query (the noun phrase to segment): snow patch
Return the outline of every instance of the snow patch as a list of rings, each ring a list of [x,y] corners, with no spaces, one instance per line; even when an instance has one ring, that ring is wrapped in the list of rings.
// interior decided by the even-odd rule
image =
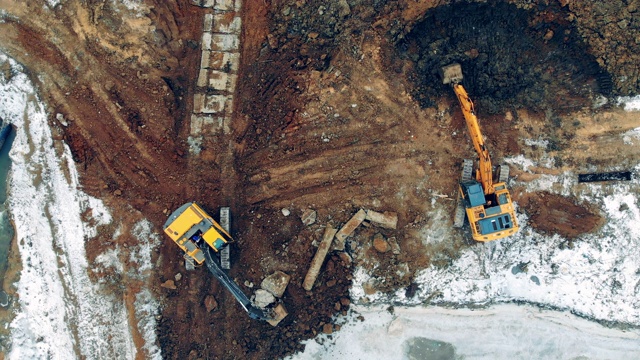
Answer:
[[[48,125],[46,112],[24,70],[11,59],[0,53],[0,61],[8,61],[12,66],[11,78],[0,77],[0,117],[16,126],[16,135],[10,155],[11,163],[8,204],[10,208],[23,269],[16,286],[19,297],[15,318],[10,325],[12,346],[7,358],[12,359],[50,358],[67,359],[82,357],[91,358],[135,358],[136,352],[129,327],[127,314],[122,300],[105,291],[88,277],[88,263],[85,251],[85,241],[97,235],[97,226],[111,222],[109,212],[100,200],[91,197],[79,190],[78,176],[68,145],[54,142]],[[93,225],[83,222],[82,213],[91,215]]]
[[[640,109],[640,95],[636,95],[638,96],[628,97],[618,97],[617,100],[617,104],[623,106],[624,110],[627,111],[639,111]]]
[[[159,303],[148,288],[143,288],[136,296],[135,305],[134,303],[136,316],[139,320],[138,324],[138,328],[145,341],[143,348],[147,354],[146,358],[152,360],[161,360],[162,356],[161,351],[157,344],[158,340],[156,332],[157,327],[156,318],[159,313]]]

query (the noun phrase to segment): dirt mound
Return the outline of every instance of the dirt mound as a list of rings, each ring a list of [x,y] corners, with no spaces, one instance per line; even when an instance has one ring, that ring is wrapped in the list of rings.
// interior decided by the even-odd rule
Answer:
[[[570,240],[572,240],[583,234],[593,232],[603,224],[604,220],[597,212],[589,207],[588,204],[577,204],[570,198],[546,192],[539,192],[527,194],[521,197],[519,201],[525,212],[529,215],[530,219],[529,225],[542,234],[558,234]]]
[[[426,13],[424,17],[397,46],[400,55],[415,62],[415,73],[409,75],[415,85],[413,96],[424,106],[433,106],[434,100],[450,89],[442,85],[438,73],[441,67],[456,62],[461,64],[465,77],[463,83],[483,111],[493,114],[512,106],[539,109],[548,107],[563,110],[580,108],[594,89],[592,84],[599,79],[599,92],[610,93],[612,84],[609,76],[602,72],[593,56],[589,55],[575,28],[567,19],[567,11],[558,7],[549,7],[543,12],[527,11],[503,2],[493,4],[479,3],[459,3],[438,7]]]

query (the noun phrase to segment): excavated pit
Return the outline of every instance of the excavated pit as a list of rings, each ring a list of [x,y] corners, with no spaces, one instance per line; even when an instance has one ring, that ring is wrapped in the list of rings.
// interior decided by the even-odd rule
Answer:
[[[557,112],[567,112],[589,106],[597,93],[608,95],[612,92],[611,76],[602,70],[581,39],[571,20],[568,8],[557,5],[541,6],[534,11],[527,11],[501,1],[495,4],[477,3],[459,3],[441,6],[430,10],[396,46],[400,56],[415,63],[413,71],[408,73],[409,79],[414,86],[412,94],[422,107],[432,107],[437,98],[448,91],[447,85],[443,85],[438,73],[441,67],[456,62],[461,64],[465,78],[463,83],[481,111],[494,114],[504,109],[525,107],[540,110],[550,108]]]

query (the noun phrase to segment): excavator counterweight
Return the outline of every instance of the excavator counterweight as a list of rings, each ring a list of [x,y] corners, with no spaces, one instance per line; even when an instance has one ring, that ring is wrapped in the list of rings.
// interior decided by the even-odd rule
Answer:
[[[464,225],[465,214],[469,222],[474,240],[484,242],[496,240],[515,234],[519,229],[512,201],[507,186],[508,175],[509,171],[506,165],[500,166],[496,182],[494,182],[494,171],[489,152],[485,145],[476,115],[474,105],[461,83],[463,76],[460,64],[452,64],[442,68],[441,73],[444,84],[451,84],[462,110],[469,133],[478,157],[478,165],[473,172],[473,161],[467,159],[463,160],[463,168],[459,186],[458,202],[454,219],[454,227],[460,227]]]

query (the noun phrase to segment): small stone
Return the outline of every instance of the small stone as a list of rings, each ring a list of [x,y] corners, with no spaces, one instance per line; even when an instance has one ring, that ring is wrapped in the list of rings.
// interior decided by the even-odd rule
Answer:
[[[339,255],[339,257],[343,263],[345,267],[350,267],[352,263],[352,259],[350,255],[348,253],[344,252],[340,252]]]
[[[121,196],[122,194],[121,190],[118,189],[114,191],[114,195],[117,196]]]
[[[334,331],[340,331],[341,327],[341,325],[335,325],[334,327]]]
[[[343,18],[351,14],[351,10],[347,0],[338,0],[338,15],[342,18]]]
[[[326,334],[332,334],[333,332],[333,325],[331,324],[324,324],[322,328],[323,333]]]
[[[554,35],[554,31],[550,29],[548,29],[543,38],[546,41],[548,41],[552,39]]]
[[[301,220],[303,224],[308,226],[313,224],[316,222],[317,218],[317,212],[312,209],[308,209],[303,212],[303,213],[301,217]]]
[[[175,281],[180,281],[182,279],[182,275],[181,273],[177,273],[174,278],[175,278]]]
[[[272,35],[271,33],[267,35],[267,40],[270,48],[274,50],[278,48],[279,44],[278,38],[273,34]]]
[[[379,252],[381,253],[385,253],[389,251],[390,247],[387,241],[382,234],[378,233],[374,235],[373,244],[374,248]]]
[[[327,280],[326,285],[327,287],[331,287],[335,285],[337,281],[334,279],[332,279],[328,281]]]
[[[284,207],[281,211],[284,216],[289,216],[290,214],[290,210],[289,210],[285,208]]]
[[[342,306],[349,306],[350,304],[350,299],[345,297],[344,297],[340,299],[340,302]]]
[[[210,312],[216,309],[218,305],[218,304],[215,298],[211,295],[208,295],[205,297],[204,304],[207,311],[208,312]]]
[[[254,284],[251,282],[247,280],[245,280],[244,285],[249,288],[253,288]]]
[[[391,237],[387,240],[389,244],[391,250],[394,255],[399,255],[401,251],[401,250],[396,238],[395,237]]]
[[[335,311],[339,311],[341,310],[341,306],[340,302],[336,302],[334,305],[334,309]]]
[[[176,284],[175,286],[174,280],[168,280],[161,284],[161,287],[168,289],[173,290],[177,289]]]
[[[307,35],[309,39],[316,39],[319,35],[320,34],[316,32],[312,32]]]

